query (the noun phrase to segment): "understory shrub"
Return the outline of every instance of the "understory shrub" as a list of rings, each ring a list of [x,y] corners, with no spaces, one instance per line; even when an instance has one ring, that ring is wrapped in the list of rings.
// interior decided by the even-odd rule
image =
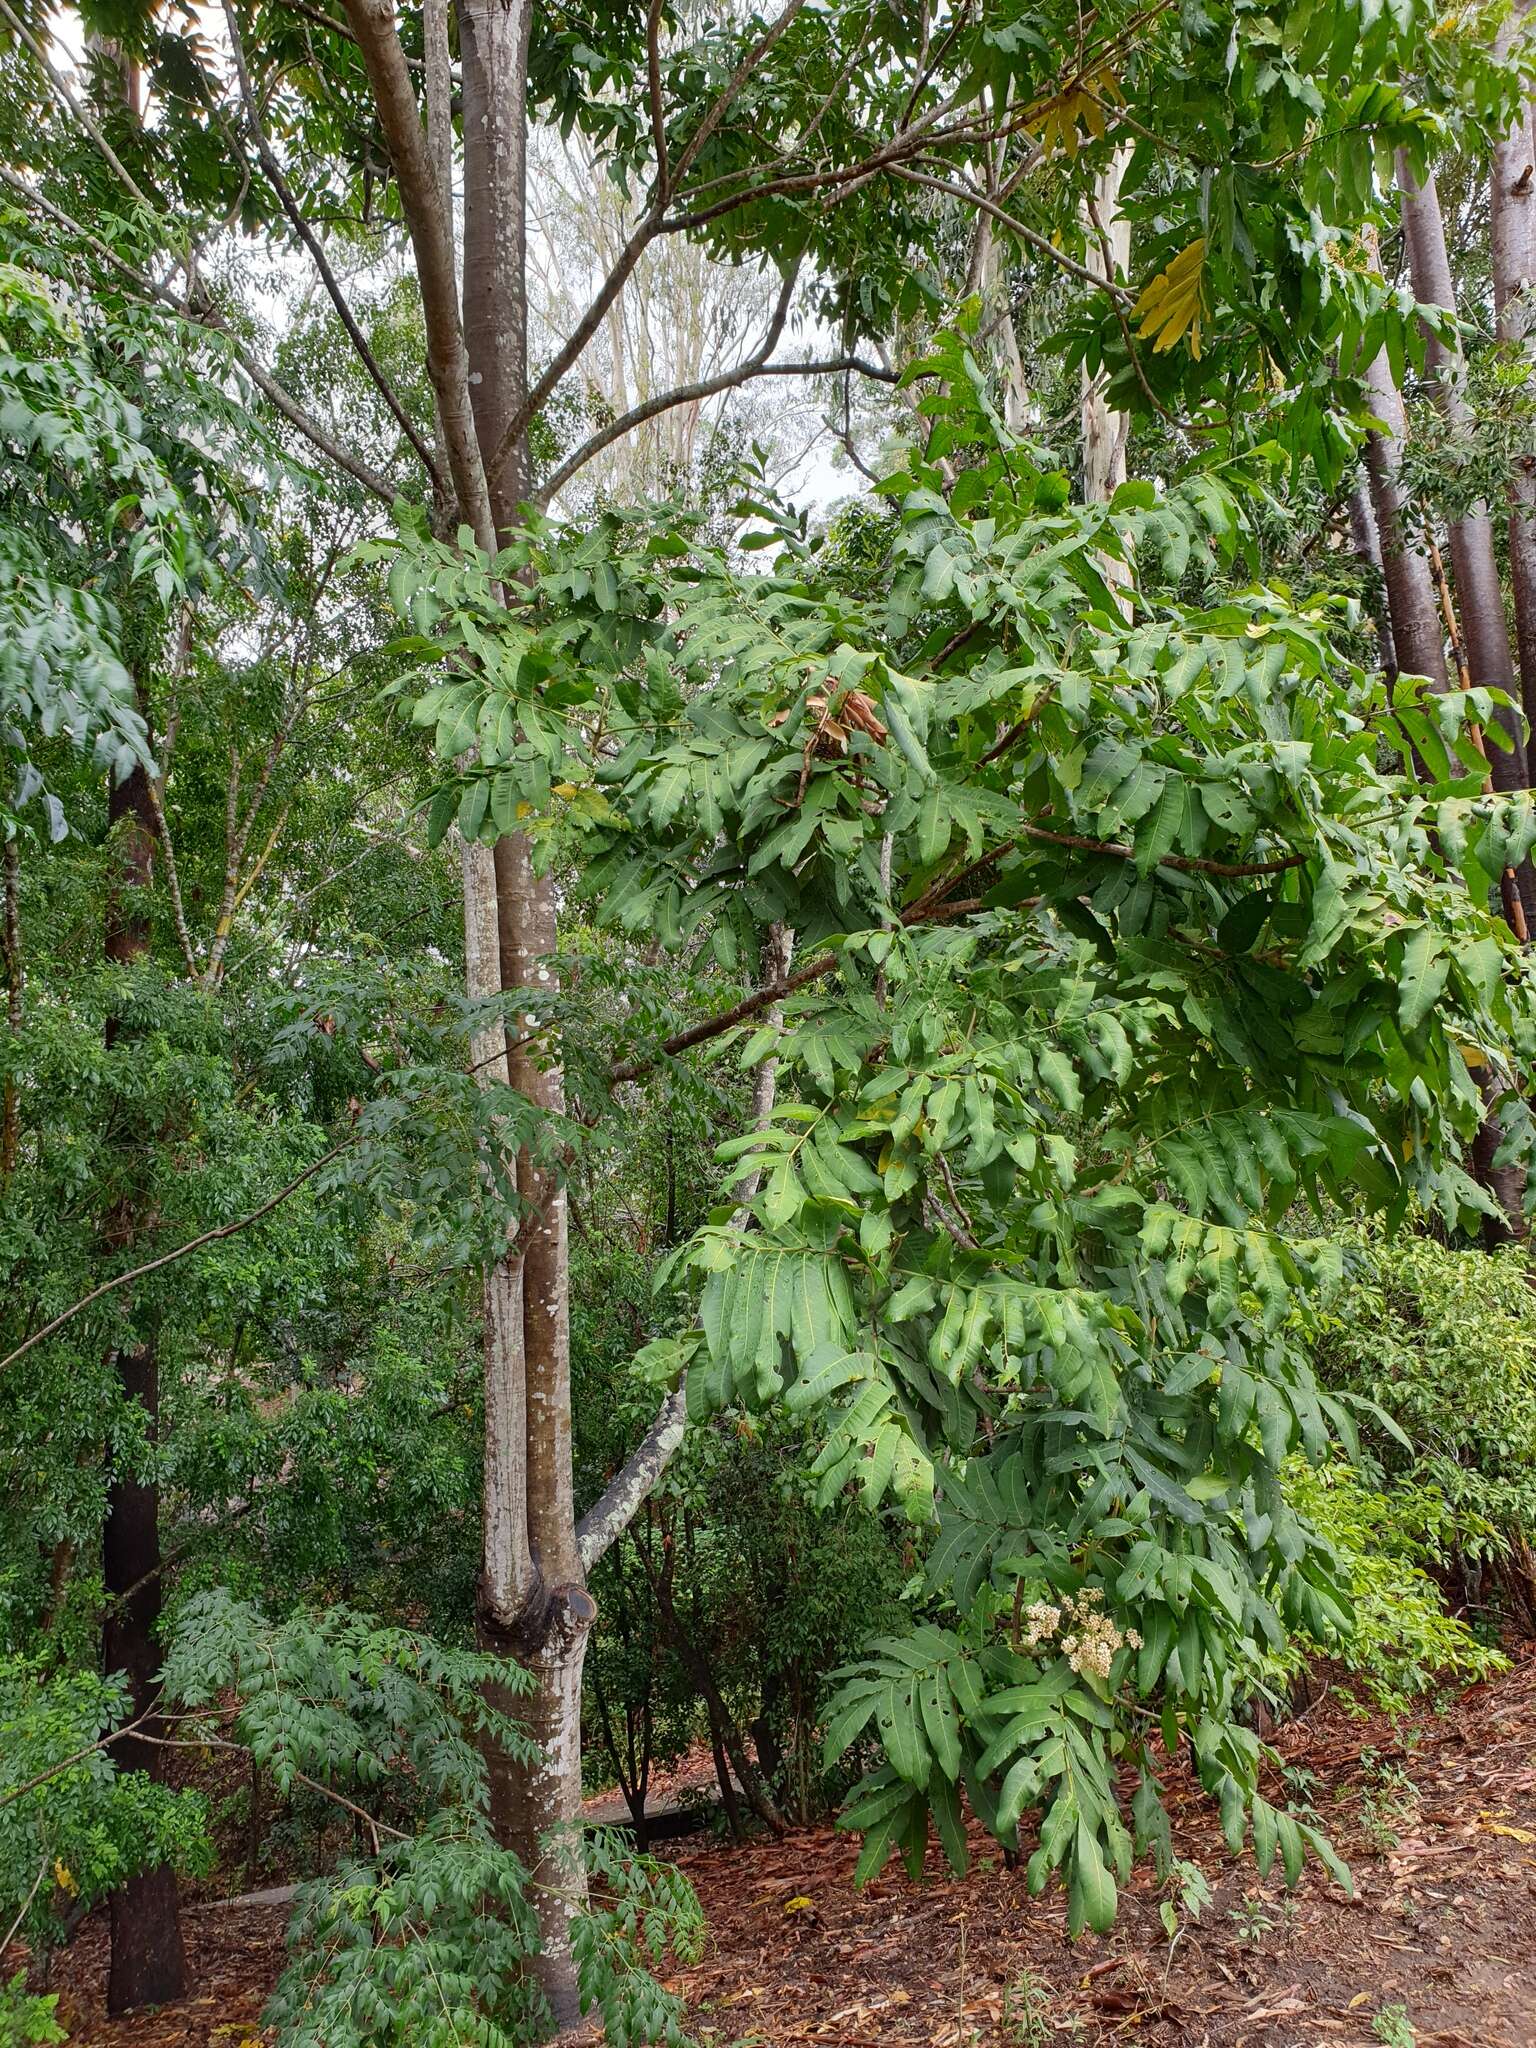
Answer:
[[[1275,1697],[1291,1691],[1309,1659],[1320,1652],[1335,1660],[1353,1680],[1360,1699],[1390,1714],[1402,1714],[1446,1683],[1474,1681],[1506,1667],[1506,1660],[1448,1611],[1442,1590],[1430,1572],[1444,1564],[1457,1527],[1441,1496],[1432,1489],[1408,1483],[1384,1488],[1374,1485],[1355,1468],[1339,1460],[1315,1469],[1298,1458],[1285,1471],[1288,1500],[1333,1551],[1352,1597],[1353,1631],[1291,1631],[1283,1647],[1257,1659],[1258,1685]]]
[[[1319,1379],[1334,1390],[1376,1404],[1380,1418],[1364,1413],[1363,1447],[1380,1474],[1406,1540],[1423,1544],[1422,1560],[1447,1579],[1457,1600],[1476,1610],[1500,1595],[1505,1619],[1530,1629],[1536,1622],[1530,1534],[1536,1526],[1536,1299],[1528,1254],[1518,1246],[1494,1253],[1450,1247],[1433,1237],[1355,1226],[1346,1231],[1346,1280],[1320,1322],[1313,1352]]]

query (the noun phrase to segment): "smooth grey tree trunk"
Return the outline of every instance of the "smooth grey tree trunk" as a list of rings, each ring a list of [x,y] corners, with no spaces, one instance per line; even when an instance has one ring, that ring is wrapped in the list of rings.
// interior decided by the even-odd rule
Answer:
[[[1352,549],[1358,559],[1373,576],[1370,607],[1376,631],[1380,660],[1384,674],[1394,681],[1398,672],[1398,663],[1384,587],[1382,556],[1371,493],[1367,483],[1359,480],[1350,492],[1349,517]]]
[[[1536,387],[1536,111],[1530,105],[1495,149],[1490,172],[1490,234],[1496,322],[1499,339],[1525,352],[1528,384]],[[1517,452],[1509,484],[1509,556],[1523,707],[1536,730],[1536,448],[1529,445]],[[1513,25],[1507,24],[1499,38],[1505,45]]]
[[[1085,368],[1082,373],[1081,412],[1084,499],[1088,502],[1108,502],[1126,478],[1131,416],[1107,405],[1104,375],[1091,376]],[[1100,256],[1111,277],[1123,280],[1129,276],[1131,223],[1120,211],[1120,190],[1131,151],[1126,145],[1115,151],[1095,180],[1088,223],[1100,250]],[[1117,563],[1118,580],[1123,580],[1125,572]]]
[[[516,1330],[487,1321],[487,1385],[497,1401],[487,1406],[485,1556],[476,1604],[481,1644],[524,1664],[535,1684],[514,1709],[540,1748],[536,1762],[523,1765],[494,1746],[489,1753],[492,1819],[499,1837],[531,1870],[542,1946],[536,1973],[559,2031],[580,2022],[570,1927],[587,1896],[580,1844],[582,1671],[595,1605],[587,1592],[577,1536],[572,1468],[567,1220],[564,1184],[525,1151],[517,1162],[521,1212],[513,1256],[520,1264],[520,1355]],[[527,394],[526,65],[531,14],[528,0],[462,0],[458,13],[462,65],[463,221],[462,318],[476,436],[486,471]],[[501,991],[555,994],[556,904],[552,878],[535,874],[525,835],[500,839],[493,855]],[[513,1008],[507,1018],[508,1074],[514,1088],[551,1114],[565,1107],[557,1049],[549,1035],[529,1042],[539,1013]],[[506,539],[529,488],[525,446],[516,446],[489,482],[491,517],[498,541]]]
[[[1399,672],[1427,677],[1438,690],[1448,685],[1443,629],[1428,560],[1407,529],[1406,510],[1400,479],[1401,452],[1407,437],[1406,410],[1384,353],[1371,364],[1365,377],[1372,411],[1386,430],[1372,433],[1366,441],[1366,464],[1394,646]]]
[[[1453,579],[1458,603],[1462,646],[1471,680],[1519,696],[1491,520],[1482,504],[1447,522]],[[1402,151],[1398,153],[1397,166],[1405,240],[1414,292],[1420,303],[1438,305],[1454,315],[1457,306],[1437,186],[1433,175],[1418,183]],[[1469,436],[1474,422],[1465,395],[1465,363],[1460,353],[1431,334],[1427,343],[1426,360],[1438,404],[1452,436]],[[1498,714],[1509,747],[1489,749],[1489,766],[1494,788],[1505,791],[1527,787],[1526,752],[1520,716],[1511,708]]]

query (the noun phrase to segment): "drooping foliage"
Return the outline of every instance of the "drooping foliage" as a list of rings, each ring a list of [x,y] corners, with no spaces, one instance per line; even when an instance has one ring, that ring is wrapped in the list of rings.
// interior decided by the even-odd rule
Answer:
[[[1279,1852],[1293,1878],[1308,1836],[1257,1792],[1258,1742],[1238,1719],[1233,1674],[1243,1644],[1345,1626],[1348,1598],[1329,1550],[1286,1501],[1285,1460],[1355,1443],[1352,1409],[1314,1378],[1296,1311],[1339,1254],[1286,1226],[1293,1204],[1335,1200],[1401,1217],[1415,1198],[1459,1228],[1488,1203],[1460,1160],[1485,1111],[1473,1066],[1513,1075],[1532,1043],[1530,978],[1488,902],[1491,878],[1531,843],[1530,807],[1487,795],[1468,725],[1488,715],[1485,693],[1425,699],[1341,663],[1329,643],[1330,606],[1255,587],[1193,610],[1166,593],[1195,548],[1235,564],[1252,466],[1209,469],[1167,494],[1133,484],[1108,509],[1076,508],[989,414],[961,334],[918,368],[939,443],[886,486],[898,512],[875,595],[847,591],[784,526],[775,572],[751,578],[690,546],[686,525],[612,519],[579,536],[539,527],[498,565],[420,538],[393,549],[392,592],[448,675],[417,701],[446,762],[479,735],[477,768],[444,784],[436,821],[491,835],[518,803],[543,860],[574,857],[603,916],[674,946],[705,939],[732,962],[776,919],[796,930],[803,965],[779,1026],[739,1026],[744,1061],[778,1057],[781,1101],[766,1127],[722,1147],[727,1178],[761,1169],[749,1222],[722,1210],[675,1256],[698,1318],[648,1347],[646,1367],[685,1375],[691,1416],[779,1402],[817,1419],[824,1498],[850,1484],[939,1528],[926,1568],[938,1619],[854,1669],[832,1706],[831,1753],[868,1729],[888,1756],[854,1802],[872,1872],[897,1845],[920,1859],[930,1814],[961,1861],[958,1787],[1007,1843],[1030,1808],[1041,1816],[1031,1880],[1065,1869],[1075,1924],[1107,1925],[1133,1844],[1164,1840],[1147,1704],[1169,1750],[1187,1735],[1235,1846],[1251,1828],[1262,1868]],[[514,568],[533,579],[529,602],[504,612],[490,589]],[[1143,1776],[1132,1816],[1121,1816],[1114,1769],[1134,1758]],[[1106,557],[1141,567],[1134,595],[1105,582]]]
[[[94,1676],[109,1468],[159,1490],[170,1707],[256,1759],[254,1779],[359,1831],[301,1898],[273,2018],[289,2041],[520,2040],[539,2027],[529,1867],[496,1838],[466,1722],[516,1764],[528,1746],[479,1689],[521,1680],[466,1651],[480,1513],[479,1280],[562,1177],[573,1214],[574,1437],[581,1504],[595,1499],[678,1388],[693,1437],[591,1583],[601,1606],[587,1692],[627,1768],[704,1735],[744,1745],[787,1812],[854,1771],[864,1876],[938,1838],[963,1863],[963,1798],[1042,1884],[1064,1875],[1073,1929],[1107,1926],[1135,1847],[1166,1855],[1162,1761],[1186,1744],[1236,1846],[1294,1877],[1318,1833],[1265,1798],[1244,1696],[1349,1638],[1378,1699],[1406,1699],[1402,1662],[1487,1668],[1430,1600],[1425,1569],[1520,1555],[1519,1411],[1496,1367],[1519,1271],[1341,1257],[1335,1204],[1462,1238],[1492,1211],[1468,1147],[1527,1162],[1531,973],[1491,904],[1536,837],[1528,799],[1484,791],[1500,697],[1385,678],[1333,557],[1377,358],[1401,385],[1453,323],[1417,304],[1373,245],[1394,168],[1505,127],[1528,60],[1492,63],[1492,20],[1399,3],[926,9],[855,0],[783,10],[533,9],[528,117],[584,137],[651,239],[765,266],[765,288],[836,336],[842,445],[886,477],[829,529],[777,502],[755,450],[744,503],[599,509],[576,530],[536,511],[495,561],[476,551],[443,483],[397,181],[358,42],[335,15],[278,0],[207,19],[117,1],[93,10],[77,78],[93,130],[8,14],[0,92],[1,207],[23,267],[0,270],[0,831],[10,838],[0,1231],[5,1638],[0,1913],[44,1948],[74,1909],[150,1865],[207,1861],[204,1806],[106,1761],[124,1690]],[[582,2001],[615,2040],[678,2037],[680,2013],[650,1971],[698,1940],[688,1888],[599,1831],[572,1942]],[[490,844],[523,833],[560,894],[561,950],[533,987],[467,1004],[452,830]],[[123,881],[110,792],[149,776],[153,913],[132,969],[99,959]],[[1137,421],[1137,478],[1101,507],[1073,503],[1082,369]],[[535,482],[578,460],[571,420],[607,425],[575,356],[529,400]],[[284,303],[297,212],[325,244],[367,333]],[[474,1073],[504,1023],[567,1076],[564,1114]],[[1475,1293],[1477,1401],[1459,1406],[1447,1353]],[[1132,254],[1118,271],[1096,196],[1112,163]],[[116,1377],[135,1347],[158,1359],[155,1418]],[[399,21],[412,93],[427,63],[423,20]],[[754,993],[766,949],[793,942],[789,983]],[[861,456],[849,380],[881,392]],[[123,1287],[135,1257],[170,1249],[175,1262]],[[1034,382],[1000,372],[1005,326]]]

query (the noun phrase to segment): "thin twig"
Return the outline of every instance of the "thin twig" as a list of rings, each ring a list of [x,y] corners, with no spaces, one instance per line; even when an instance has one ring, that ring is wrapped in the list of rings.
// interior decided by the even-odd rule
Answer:
[[[238,1220],[212,1228],[169,1252],[104,1281],[42,1326],[0,1361],[1,1372],[105,1295],[182,1259],[206,1245],[238,1233],[271,1212],[322,1169],[358,1141],[351,1136],[317,1159],[256,1209]]]
[[[170,312],[202,330],[219,334],[237,363],[276,408],[318,450],[384,504],[392,507],[398,494],[394,485],[333,439],[234,338],[218,309],[206,298],[194,304],[135,269],[95,235],[1,164],[0,180],[30,208],[44,214],[83,247],[87,247],[126,280],[134,296],[146,304]]]
[[[378,362],[356,318],[320,242],[307,221],[266,137],[247,69],[243,45],[232,0],[222,0],[236,77],[251,138],[262,166],[298,238],[310,254],[323,285],[364,368],[425,467],[436,495],[443,496],[446,488],[432,452]]]

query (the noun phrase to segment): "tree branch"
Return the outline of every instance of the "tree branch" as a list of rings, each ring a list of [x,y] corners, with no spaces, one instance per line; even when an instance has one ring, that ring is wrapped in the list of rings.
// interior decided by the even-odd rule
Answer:
[[[855,371],[883,382],[896,383],[896,373],[853,356],[796,363],[772,363],[768,359],[783,330],[800,265],[797,261],[785,278],[768,329],[756,352],[740,363],[709,378],[656,395],[615,418],[578,447],[540,487],[536,501],[545,506],[558,490],[603,450],[649,420],[679,406],[702,401],[762,376],[805,376]]]
[[[170,312],[203,330],[220,334],[235,361],[275,408],[317,449],[386,506],[392,506],[398,493],[389,481],[339,444],[305,411],[237,341],[217,308],[205,299],[195,305],[135,269],[104,242],[1,164],[0,180],[30,208],[41,212],[125,279],[134,297],[147,305]]]
[[[1225,878],[1253,878],[1282,872],[1304,865],[1309,855],[1297,854],[1262,862],[1234,863],[1200,857],[1169,854],[1161,857],[1157,864],[1182,872],[1203,873]],[[1033,840],[1105,856],[1128,860],[1136,858],[1135,846],[1057,832],[1026,822],[1020,828],[1021,835]],[[1010,850],[1006,845],[999,848],[995,858]]]
[[[493,485],[526,433],[532,420],[583,352],[651,242],[661,230],[662,214],[653,207],[638,224],[577,324],[510,418],[485,470]]]
[[[256,1209],[235,1221],[212,1228],[170,1251],[101,1283],[30,1335],[0,1361],[1,1372],[105,1295],[174,1263],[202,1247],[242,1231],[272,1211],[356,1142],[351,1136],[322,1155]]]
[[[137,183],[118,157],[98,125],[89,113],[76,99],[67,82],[51,63],[45,50],[14,12],[6,0],[0,0],[0,14],[37,62],[59,98],[77,123],[86,133],[114,174],[137,202],[153,215],[160,210]]]
[[[489,555],[497,552],[486,467],[481,460],[470,400],[468,360],[460,316],[455,255],[440,202],[437,178],[395,24],[392,0],[344,0],[347,16],[364,57],[412,243],[426,327],[428,367],[436,395],[451,477],[461,514],[470,523],[480,547]]]
[[[907,182],[945,194],[979,210],[1000,224],[1011,234],[1075,277],[1118,301],[1131,296],[1126,290],[1077,261],[992,199],[967,186],[900,163],[890,165],[893,175]]]
[[[583,1572],[588,1574],[624,1532],[657,1483],[684,1437],[686,1426],[686,1394],[681,1385],[665,1397],[645,1437],[630,1458],[578,1524],[577,1538]]]
[[[662,1060],[711,1040],[834,970],[840,957],[830,950],[785,979],[760,987],[731,1008],[702,1019],[660,1043],[652,1052],[611,1066],[606,1079],[614,1086],[644,1077]],[[977,898],[945,905],[945,897],[964,878],[1015,849],[1016,841],[1008,841],[926,892],[901,912],[899,922],[907,928],[942,917],[970,914],[983,906]],[[1168,854],[1158,864],[1181,872],[1202,873],[1233,879],[1273,875],[1305,864],[1308,854],[1294,854],[1266,862],[1233,863],[1200,857]],[[1056,832],[1030,824],[1020,826],[1021,837],[1114,858],[1133,861],[1137,852],[1134,846]]]
[[[229,33],[235,73],[250,135],[263,169],[299,239],[310,254],[325,289],[364,368],[428,472],[435,492],[441,497],[446,490],[433,455],[378,362],[350,306],[320,242],[308,224],[265,134],[246,64],[242,41],[232,0],[223,0],[223,10]]]
[[[652,240],[663,231],[665,207],[671,190],[675,189],[755,68],[770,51],[804,4],[805,0],[789,0],[780,17],[764,31],[720,93],[665,179],[659,177],[656,198],[627,241],[577,324],[513,414],[487,464],[486,473],[492,486],[525,436],[530,423],[583,352]],[[659,105],[659,71],[651,115],[656,119]],[[727,205],[745,203],[746,194]]]

